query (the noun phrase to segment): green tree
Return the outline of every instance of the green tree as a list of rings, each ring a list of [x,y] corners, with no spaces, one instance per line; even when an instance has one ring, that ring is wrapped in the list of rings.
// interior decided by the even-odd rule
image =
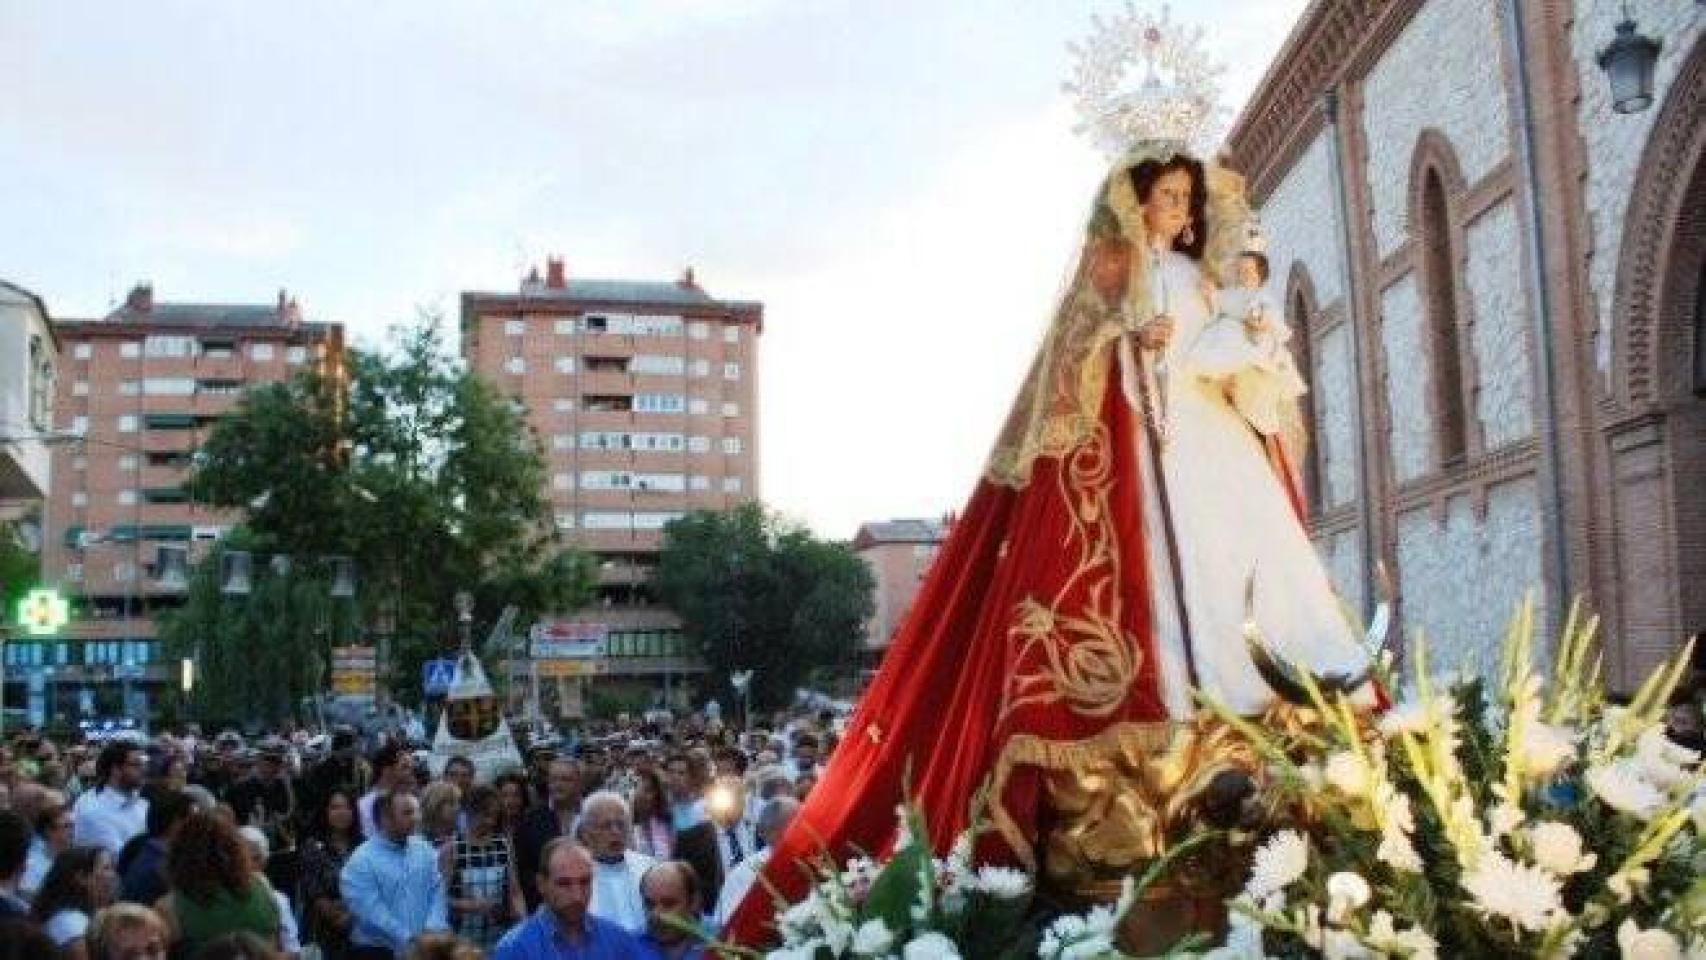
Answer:
[[[452,598],[461,589],[474,595],[476,630],[512,603],[527,617],[572,609],[590,600],[597,571],[591,557],[558,539],[544,489],[546,471],[538,442],[517,405],[466,369],[445,347],[440,319],[424,315],[418,323],[393,332],[391,350],[349,352],[342,380],[311,373],[249,391],[234,413],[219,423],[200,450],[192,488],[198,500],[245,512],[246,543],[257,553],[305,557],[351,557],[361,578],[354,620],[392,633],[388,682],[405,701],[419,698],[420,663],[454,648],[457,634]],[[193,592],[164,635],[179,656],[207,646],[207,626],[231,601]],[[291,654],[326,663],[332,635],[310,611],[279,640]],[[257,594],[245,609],[266,610],[258,589],[266,570],[257,566]]]
[[[656,581],[661,599],[682,616],[688,634],[710,666],[720,696],[729,693],[729,673],[747,668],[755,671],[750,693],[754,710],[772,709],[788,702],[794,689],[816,669],[849,667],[864,625],[874,610],[874,581],[868,567],[844,544],[816,539],[805,529],[785,523],[754,503],[726,512],[696,512],[671,523],[666,529]]]
[[[21,532],[19,521],[0,521],[0,619],[10,624],[16,615],[18,603],[29,591],[40,584],[40,553],[30,548]]]

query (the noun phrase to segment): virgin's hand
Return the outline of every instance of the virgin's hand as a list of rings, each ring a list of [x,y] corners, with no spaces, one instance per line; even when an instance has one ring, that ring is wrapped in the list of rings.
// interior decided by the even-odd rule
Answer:
[[[1171,338],[1174,328],[1174,321],[1170,316],[1158,315],[1139,329],[1135,335],[1140,347],[1147,350],[1159,350],[1165,348]]]

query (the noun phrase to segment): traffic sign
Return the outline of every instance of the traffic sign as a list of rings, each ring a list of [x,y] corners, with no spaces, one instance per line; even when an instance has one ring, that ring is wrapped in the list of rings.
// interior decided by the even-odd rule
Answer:
[[[434,696],[446,694],[452,686],[455,670],[455,661],[451,659],[437,659],[426,661],[423,665],[423,688],[426,696]]]
[[[377,658],[375,648],[370,646],[343,646],[333,648],[331,682],[332,691],[339,694],[372,695],[376,689]]]
[[[17,623],[28,636],[54,636],[69,622],[69,604],[58,591],[50,588],[34,588],[19,601]]]

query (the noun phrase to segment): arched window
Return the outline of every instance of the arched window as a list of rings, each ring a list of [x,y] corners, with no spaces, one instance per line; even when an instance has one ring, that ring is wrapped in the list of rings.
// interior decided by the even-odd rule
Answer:
[[[1425,317],[1425,333],[1429,367],[1431,410],[1434,422],[1436,466],[1445,467],[1460,463],[1468,452],[1467,422],[1460,328],[1457,307],[1457,282],[1446,187],[1438,167],[1429,166],[1424,172],[1419,207],[1419,224],[1414,236]]]
[[[1306,279],[1295,284],[1287,306],[1287,321],[1292,333],[1291,342],[1297,367],[1311,387],[1301,396],[1299,413],[1310,434],[1307,454],[1302,465],[1304,490],[1310,516],[1317,516],[1324,507],[1325,496],[1323,474],[1327,453],[1324,447],[1326,433],[1317,417],[1315,370],[1310,320],[1314,311],[1308,295]]]

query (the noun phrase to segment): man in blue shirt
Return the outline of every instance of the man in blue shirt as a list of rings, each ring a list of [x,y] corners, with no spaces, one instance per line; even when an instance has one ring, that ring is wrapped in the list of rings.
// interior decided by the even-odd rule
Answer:
[[[492,953],[492,960],[648,960],[636,939],[616,924],[589,914],[594,860],[589,851],[569,837],[559,837],[548,842],[542,851],[537,882],[542,904],[529,918],[505,935]]]
[[[694,868],[683,860],[661,861],[648,869],[641,879],[640,888],[647,915],[647,931],[639,938],[647,960],[703,960],[705,953],[702,940],[694,932],[703,911],[699,878]]]
[[[401,955],[412,939],[422,933],[448,930],[446,889],[439,867],[439,856],[432,845],[414,834],[420,818],[420,801],[411,793],[401,790],[377,796],[374,810],[382,832],[362,843],[350,857],[340,875],[340,891],[353,919],[350,941],[356,957],[388,957]]]

